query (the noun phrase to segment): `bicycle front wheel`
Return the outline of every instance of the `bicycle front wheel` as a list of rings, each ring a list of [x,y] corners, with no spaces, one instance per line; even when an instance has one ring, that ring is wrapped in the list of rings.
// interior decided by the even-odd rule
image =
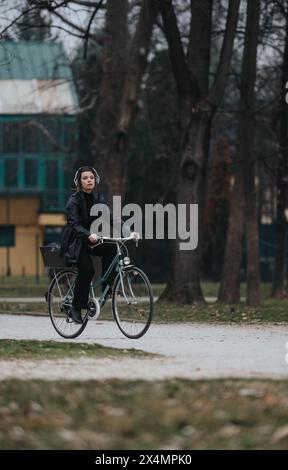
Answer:
[[[70,311],[72,304],[76,272],[70,269],[71,270],[64,270],[58,273],[54,278],[49,289],[48,294],[49,313],[53,325],[58,334],[65,338],[75,338],[81,334],[86,327],[88,319],[86,318],[82,324],[75,323],[72,319]]]
[[[114,317],[119,328],[122,333],[129,338],[134,339],[140,338],[146,333],[151,323],[153,316],[153,297],[152,288],[146,275],[142,270],[136,267],[130,266],[122,271],[116,278],[113,286],[112,297],[112,308]]]

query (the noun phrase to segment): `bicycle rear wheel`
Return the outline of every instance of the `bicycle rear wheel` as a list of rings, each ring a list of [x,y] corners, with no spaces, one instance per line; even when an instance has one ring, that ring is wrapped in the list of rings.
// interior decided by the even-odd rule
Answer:
[[[113,285],[112,296],[112,308],[114,317],[119,328],[122,333],[129,338],[136,339],[144,335],[147,331],[151,323],[153,316],[153,297],[152,288],[146,275],[140,268],[129,266],[122,271],[122,275],[118,274]]]
[[[58,334],[65,338],[75,338],[81,334],[86,327],[88,319],[85,317],[83,324],[78,324],[73,321],[70,312],[72,304],[73,295],[76,273],[74,270],[68,269],[70,270],[63,270],[54,277],[48,292],[48,301],[50,318],[54,327]]]

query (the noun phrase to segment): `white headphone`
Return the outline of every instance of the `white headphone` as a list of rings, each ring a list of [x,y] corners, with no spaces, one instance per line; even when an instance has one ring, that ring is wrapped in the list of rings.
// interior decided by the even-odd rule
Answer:
[[[100,177],[95,169],[95,168],[88,166],[84,166],[79,168],[78,169],[75,174],[74,179],[75,180],[73,180],[76,187],[78,186],[79,182],[78,180],[79,176],[79,171],[80,173],[82,169],[86,169],[83,171],[91,171],[94,175],[97,184],[101,183],[100,182]]]

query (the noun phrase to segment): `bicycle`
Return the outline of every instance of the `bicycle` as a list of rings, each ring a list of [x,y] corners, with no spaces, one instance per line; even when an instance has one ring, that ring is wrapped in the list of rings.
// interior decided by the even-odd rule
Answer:
[[[106,296],[110,286],[107,286],[98,299],[95,294],[96,287],[101,286],[102,282],[106,280],[112,270],[116,269],[117,274],[113,283],[111,295],[113,316],[121,332],[128,338],[135,339],[142,337],[148,330],[153,317],[153,294],[151,285],[147,276],[141,269],[133,265],[130,260],[128,250],[124,244],[130,240],[139,241],[130,236],[121,238],[100,237],[100,243],[117,243],[117,253],[103,277],[91,283],[87,310],[84,315],[82,324],[75,323],[72,318],[70,310],[72,305],[74,286],[78,268],[67,266],[66,262],[59,254],[59,248],[48,246],[40,247],[41,252],[45,266],[54,268],[54,276],[45,295],[48,305],[51,322],[58,334],[67,339],[76,338],[84,331],[89,320],[95,320],[99,319],[101,308],[105,305]]]

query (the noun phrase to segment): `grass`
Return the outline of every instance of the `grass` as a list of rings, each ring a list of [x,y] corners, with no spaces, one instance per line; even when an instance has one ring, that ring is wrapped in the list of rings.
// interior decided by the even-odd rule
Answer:
[[[203,293],[205,297],[213,297],[217,298],[219,290],[220,284],[219,282],[204,282],[201,284],[203,291]],[[272,287],[272,283],[261,283],[260,288],[261,299],[265,300],[271,298]],[[242,298],[246,298],[246,283],[241,283],[240,290],[240,294]]]
[[[239,304],[231,305],[216,303],[209,303],[203,306],[187,305],[182,305],[171,303],[156,303],[154,307],[155,312],[153,322],[154,323],[191,322],[196,322],[217,323],[215,322],[250,324],[270,322],[288,322],[288,299],[279,300],[267,299],[262,301],[261,307],[255,308],[248,308],[243,301]],[[0,301],[0,313],[4,313],[41,315],[48,315],[48,307],[46,303],[19,303],[13,302],[9,303]],[[111,303],[107,303],[101,311],[100,319],[105,320],[113,320],[111,309]]]
[[[27,303],[23,302],[19,303],[15,302],[6,302],[0,301],[0,313],[5,314],[17,314],[44,315],[48,315],[48,306],[46,302],[45,303],[35,302],[32,303],[28,302]]]
[[[1,277],[0,290],[0,296],[11,297],[15,297],[22,296],[24,297],[43,296],[50,282],[49,278],[45,275],[46,276],[40,276],[37,280],[35,276],[10,276],[12,277],[3,276]]]
[[[241,302],[240,304],[230,305],[215,303],[210,303],[203,306],[187,305],[181,305],[166,303],[156,304],[154,322],[166,323],[173,322],[199,322],[214,323],[216,322],[249,324],[271,322],[288,322],[288,299],[282,300],[264,300],[259,308],[248,308],[245,303]]]
[[[153,355],[139,350],[133,349],[126,350],[124,349],[116,349],[95,344],[91,345],[92,344],[65,342],[46,341],[24,340],[20,340],[0,339],[0,360],[12,360],[21,359],[27,360],[31,359],[35,360],[69,358],[90,357],[94,358],[123,357],[131,356],[136,357],[152,357]]]
[[[240,323],[283,322],[287,322],[288,318],[288,299],[276,300],[270,298],[271,288],[271,284],[262,284],[261,289],[262,305],[258,308],[248,308],[244,302],[234,305],[230,305],[214,303],[209,303],[204,306],[183,305],[167,303],[156,303],[154,322],[211,322]],[[25,278],[17,277],[5,278],[5,282],[0,286],[0,295],[9,296],[23,295],[23,297],[28,296],[43,296],[43,298],[49,282],[47,277],[40,278],[40,285],[35,285],[35,278],[29,277]],[[0,313],[9,313],[43,315],[48,315],[48,305],[44,302],[27,303],[4,302],[0,300]],[[219,283],[203,283],[203,290],[205,297],[217,297],[219,287]],[[107,319],[112,320],[111,307],[110,303],[101,312],[101,319]],[[163,284],[153,284],[153,291],[155,296],[159,296],[165,287]],[[241,296],[245,296],[245,285],[241,284]],[[33,288],[31,292],[31,285]]]
[[[50,283],[48,276],[43,276],[39,277],[39,281],[37,284],[35,277],[30,276],[24,277],[21,276],[5,277],[2,276],[0,283],[0,297],[21,297],[25,299],[27,297],[40,297],[44,299],[45,292],[47,291]],[[163,284],[153,284],[153,291],[155,296],[159,296],[166,286]]]
[[[25,297],[43,297],[49,285],[50,281],[47,275],[39,276],[38,283],[35,276],[12,276],[10,277],[2,276],[0,284],[0,297],[16,297],[20,296]],[[203,292],[205,297],[217,297],[219,288],[219,283],[205,282],[202,285]],[[265,299],[269,298],[271,293],[271,283],[261,283],[261,296]],[[153,291],[155,296],[159,296],[163,291],[165,287],[165,284],[153,284]],[[244,282],[241,286],[241,296],[245,297],[245,285]]]
[[[51,281],[47,275],[42,275],[37,280],[35,276],[10,276],[12,277],[3,276],[1,277],[0,286],[0,297],[44,297],[45,292],[46,292]],[[164,290],[165,286],[164,284],[154,284],[153,286],[154,294],[158,296]]]
[[[106,381],[69,382],[63,381],[54,382],[9,380],[0,383],[0,449],[103,449],[110,450],[123,449],[288,449],[288,416],[287,381],[233,380],[187,381],[189,380],[173,380],[153,382],[112,380]]]

